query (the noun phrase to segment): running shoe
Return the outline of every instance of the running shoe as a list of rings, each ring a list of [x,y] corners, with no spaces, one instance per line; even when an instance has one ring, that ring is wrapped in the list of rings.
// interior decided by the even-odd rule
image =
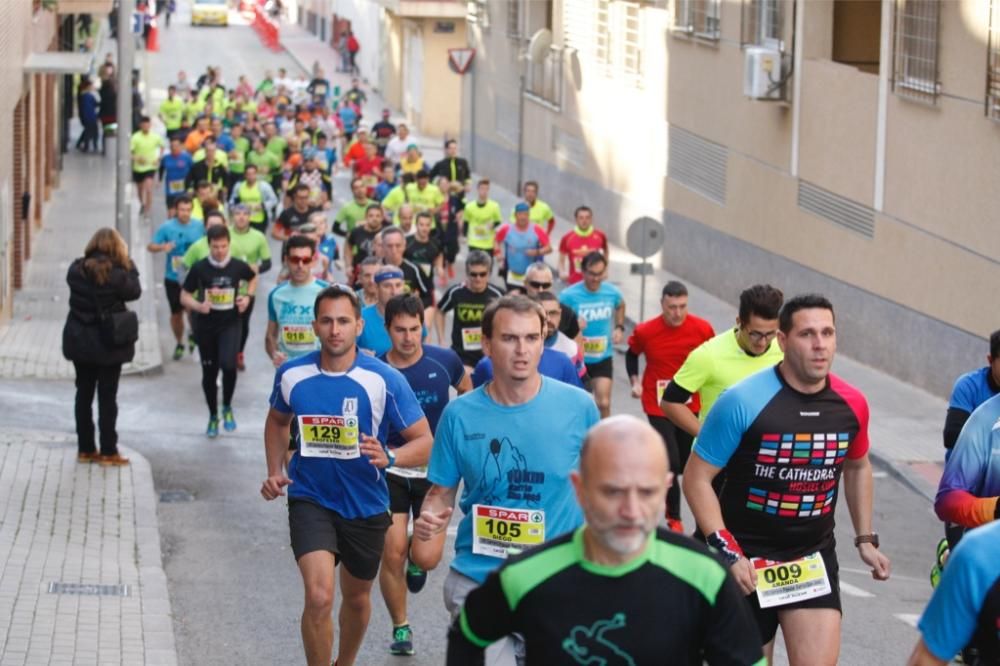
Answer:
[[[206,430],[206,434],[208,437],[213,439],[218,437],[219,431],[219,419],[216,417],[214,417],[209,419],[208,425]]]
[[[667,518],[667,525],[668,529],[674,532],[679,533],[684,533],[684,526],[682,520],[671,518]]]
[[[183,357],[184,351],[184,344],[177,344],[174,350],[172,357],[174,361],[179,361]]]
[[[936,558],[935,563],[930,572],[930,580],[932,588],[936,588],[940,581],[942,575],[945,562],[949,553],[949,548],[947,538],[942,538],[939,542],[936,549]]]
[[[393,628],[393,641],[390,646],[389,650],[391,654],[399,656],[411,656],[415,654],[413,643],[413,632],[408,624]]]
[[[236,365],[238,371],[245,371],[246,369],[245,361],[243,352],[239,352],[237,356]]]
[[[187,338],[188,344],[188,353],[193,354],[196,348],[196,342],[193,334],[189,333]]]
[[[407,587],[410,592],[416,594],[422,590],[427,580],[427,572],[421,569],[415,564],[408,560],[405,574]]]
[[[223,426],[226,432],[233,432],[237,426],[231,406],[223,406],[222,412],[223,420]]]

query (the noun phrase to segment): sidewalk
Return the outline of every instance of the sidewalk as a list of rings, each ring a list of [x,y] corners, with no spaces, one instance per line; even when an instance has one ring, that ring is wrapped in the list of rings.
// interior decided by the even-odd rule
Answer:
[[[128,664],[169,665],[177,663],[166,577],[162,566],[153,482],[148,461],[131,449],[121,449],[132,463],[119,469],[77,463],[75,437],[37,431],[0,433],[0,663],[11,666],[26,664]]]
[[[0,378],[73,379],[73,366],[62,357],[62,332],[68,311],[69,288],[64,280],[70,263],[82,254],[89,239],[99,227],[115,225],[115,203],[114,144],[109,142],[107,156],[72,152],[65,154],[60,185],[45,208],[45,225],[40,229],[33,228],[32,256],[27,265],[24,288],[14,294],[11,320],[0,327]],[[139,314],[140,334],[134,361],[124,367],[123,374],[141,374],[159,370],[162,364],[158,337],[152,264],[143,241],[151,235],[133,205],[132,232],[132,257],[139,271],[143,290],[140,300],[129,305]],[[72,132],[74,138],[79,130],[75,127]]]
[[[933,498],[943,465],[942,429],[947,406],[944,400],[840,354],[836,362],[836,373],[860,388],[868,397],[871,412],[870,431],[872,456],[914,489],[929,499]],[[298,26],[282,24],[281,29],[282,44],[303,69],[309,72],[316,61],[321,65],[333,85],[340,85],[343,91],[350,87],[350,75],[336,72],[339,57],[332,48]],[[620,246],[612,245],[609,280],[623,290],[630,328],[639,316],[640,294],[640,276],[630,274],[630,265],[641,260]],[[732,303],[723,301],[687,282],[692,311],[711,322],[717,332],[733,326],[737,313],[734,304],[739,296],[732,293]],[[646,279],[645,318],[655,317],[659,311],[660,290],[665,281],[684,278],[658,268]],[[444,155],[440,138],[413,135],[428,163],[432,164]],[[516,194],[493,183],[490,196],[497,200],[506,215],[518,200]],[[363,110],[366,123],[379,118],[381,109],[388,105],[378,95],[367,90],[369,99]],[[555,211],[559,215],[551,243],[557,252],[559,238],[572,229],[572,222],[563,217],[568,211]],[[634,402],[617,407],[640,414],[639,404]],[[782,285],[780,275],[774,281],[791,295],[795,285]],[[555,253],[547,258],[550,265],[557,266],[558,258]],[[545,184],[540,182],[540,198],[545,199]],[[655,267],[661,262],[654,256],[649,262]],[[344,190],[339,199],[350,195]]]

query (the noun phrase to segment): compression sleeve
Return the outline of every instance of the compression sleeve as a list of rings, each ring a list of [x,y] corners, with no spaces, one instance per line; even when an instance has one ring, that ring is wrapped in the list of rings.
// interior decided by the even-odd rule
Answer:
[[[264,258],[260,263],[258,269],[258,273],[261,274],[268,272],[272,266],[272,262],[270,258]]]
[[[948,407],[943,433],[943,437],[944,447],[950,450],[954,448],[961,431],[970,416],[970,412],[960,408],[954,407]]]
[[[639,364],[638,355],[630,349],[626,353],[625,357],[627,376],[630,378],[639,375]]]
[[[664,391],[662,401],[672,403],[685,404],[690,399],[692,392],[686,390],[674,381],[669,382],[669,383]]]
[[[991,423],[973,419],[964,428],[946,464],[935,501],[935,511],[941,520],[955,523],[965,527],[975,527],[993,520],[997,505],[997,497],[978,497],[982,493],[986,473],[992,463],[990,441]]]

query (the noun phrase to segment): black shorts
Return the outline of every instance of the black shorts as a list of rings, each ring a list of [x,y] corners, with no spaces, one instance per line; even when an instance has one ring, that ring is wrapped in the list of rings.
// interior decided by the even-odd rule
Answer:
[[[390,511],[394,514],[412,514],[414,518],[419,516],[424,498],[431,485],[427,478],[413,478],[403,477],[389,472],[386,476],[390,498]]]
[[[288,504],[291,545],[296,561],[310,552],[325,550],[334,554],[336,564],[342,561],[349,574],[361,580],[372,580],[376,577],[382,557],[386,532],[391,523],[391,515],[387,512],[364,518],[347,520],[336,512],[306,500],[290,499]]]
[[[183,309],[180,298],[182,288],[181,287],[180,283],[165,278],[164,283],[167,299],[171,314],[179,314]]]
[[[842,613],[839,585],[839,565],[836,554],[835,547],[832,545],[820,551],[825,564],[831,587],[831,592],[822,596],[795,603],[761,609],[756,592],[752,593],[746,597],[757,624],[761,639],[761,644],[765,645],[774,639],[779,625],[778,615],[779,611],[798,609],[835,609]]]
[[[590,378],[597,378],[599,377],[611,379],[613,378],[613,357],[609,357],[601,361],[594,363],[585,363],[588,374]]]
[[[139,184],[143,183],[145,180],[154,178],[156,174],[155,170],[140,172],[133,170],[132,173],[134,183]]]

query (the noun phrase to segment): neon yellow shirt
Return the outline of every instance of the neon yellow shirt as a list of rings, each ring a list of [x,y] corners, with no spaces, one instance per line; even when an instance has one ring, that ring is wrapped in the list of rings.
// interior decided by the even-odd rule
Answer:
[[[132,160],[132,168],[134,172],[141,173],[155,171],[158,167],[161,151],[164,145],[164,140],[159,134],[145,133],[140,130],[134,133],[130,140],[130,149]]]
[[[445,200],[444,196],[437,186],[430,183],[421,191],[416,183],[412,183],[406,186],[406,194],[409,202],[413,207],[415,212],[428,211],[436,210],[441,207]]]
[[[171,99],[167,99],[162,102],[159,108],[159,113],[163,120],[165,126],[168,131],[172,131],[178,129],[182,126],[185,107],[185,103],[177,97]]]
[[[529,220],[547,229],[548,220],[555,218],[553,211],[543,200],[536,199],[535,203],[530,207],[529,214]],[[515,213],[512,211],[509,218],[511,222],[515,221]]]
[[[463,213],[463,219],[468,225],[468,247],[476,249],[493,250],[497,226],[502,222],[502,214],[498,203],[490,198],[483,206],[477,201],[466,202]]]

